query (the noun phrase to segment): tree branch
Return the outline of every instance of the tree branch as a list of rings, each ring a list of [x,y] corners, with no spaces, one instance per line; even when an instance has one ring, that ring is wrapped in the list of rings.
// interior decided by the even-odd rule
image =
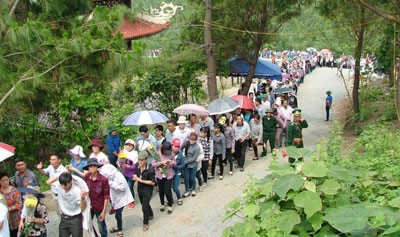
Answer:
[[[400,25],[400,19],[399,19],[395,16],[381,9],[371,5],[361,0],[352,0],[352,1],[357,3],[361,5],[360,6],[369,10],[377,15],[382,17],[397,24],[399,27]]]

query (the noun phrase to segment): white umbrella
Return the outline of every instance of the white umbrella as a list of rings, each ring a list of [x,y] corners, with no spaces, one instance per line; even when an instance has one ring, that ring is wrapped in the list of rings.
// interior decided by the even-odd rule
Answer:
[[[123,122],[124,125],[147,125],[163,123],[169,120],[168,119],[164,114],[163,114],[157,111],[156,111],[150,110],[152,111],[141,111],[135,112],[127,117]]]
[[[187,115],[194,114],[199,116],[204,115],[209,115],[209,111],[202,106],[201,106],[194,104],[184,104],[180,106],[173,110],[173,112],[178,114],[181,115]]]
[[[4,143],[0,142],[0,162],[3,161],[8,158],[14,155],[15,147],[12,146]]]

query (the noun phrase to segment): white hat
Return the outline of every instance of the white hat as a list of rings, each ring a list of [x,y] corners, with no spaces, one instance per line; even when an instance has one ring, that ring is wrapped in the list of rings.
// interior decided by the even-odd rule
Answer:
[[[124,144],[126,145],[127,144],[133,145],[134,147],[135,143],[133,139],[127,139]]]
[[[180,116],[177,122],[179,124],[185,124],[189,122],[187,121],[185,116]]]
[[[82,158],[86,158],[86,156],[83,152],[83,147],[79,145],[76,145],[75,147],[69,150],[68,149],[68,154],[69,154],[73,156],[78,155]]]

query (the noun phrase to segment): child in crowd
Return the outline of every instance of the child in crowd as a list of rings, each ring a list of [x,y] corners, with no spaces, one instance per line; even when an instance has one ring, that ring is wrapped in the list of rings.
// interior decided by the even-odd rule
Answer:
[[[132,179],[135,171],[135,166],[138,160],[138,155],[137,151],[134,150],[135,146],[135,143],[133,139],[127,139],[125,143],[124,149],[120,152],[119,157],[117,161],[117,165],[121,168],[121,171],[125,178],[127,182],[133,198],[135,198],[134,191],[134,180]],[[128,205],[128,209],[133,209],[135,205],[134,202],[133,202]]]

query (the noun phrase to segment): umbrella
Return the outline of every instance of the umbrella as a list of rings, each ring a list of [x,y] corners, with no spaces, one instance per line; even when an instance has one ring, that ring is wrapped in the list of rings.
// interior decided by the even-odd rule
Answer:
[[[242,95],[237,95],[230,97],[240,103],[240,107],[241,109],[252,110],[256,107],[255,106],[253,102],[249,97]]]
[[[320,52],[323,54],[328,55],[326,54],[331,54],[331,51],[328,49],[322,49]]]
[[[293,92],[293,89],[288,87],[282,87],[284,88],[279,88],[275,90],[274,94],[278,94],[291,93]]]
[[[318,52],[318,50],[317,49],[313,47],[310,47],[306,49],[306,51],[314,53]]]
[[[31,194],[38,195],[39,198],[45,198],[45,194],[42,193],[32,188],[26,187],[21,187],[17,189],[19,190],[18,191],[22,192],[20,193]]]
[[[231,98],[227,97],[223,97],[215,100],[210,103],[208,107],[208,111],[210,112],[210,115],[222,114],[227,113],[233,111],[238,108],[239,108],[240,105],[239,102]]]
[[[14,155],[15,147],[9,145],[4,143],[0,142],[0,162],[3,161],[8,158]]]
[[[148,125],[162,123],[168,121],[168,118],[163,114],[157,111],[150,110],[152,111],[141,111],[135,112],[128,116],[123,122],[124,125]]]
[[[174,109],[173,112],[178,114],[181,115],[187,115],[194,114],[199,116],[204,115],[208,115],[209,113],[209,111],[202,106],[201,106],[194,104],[184,104]]]

